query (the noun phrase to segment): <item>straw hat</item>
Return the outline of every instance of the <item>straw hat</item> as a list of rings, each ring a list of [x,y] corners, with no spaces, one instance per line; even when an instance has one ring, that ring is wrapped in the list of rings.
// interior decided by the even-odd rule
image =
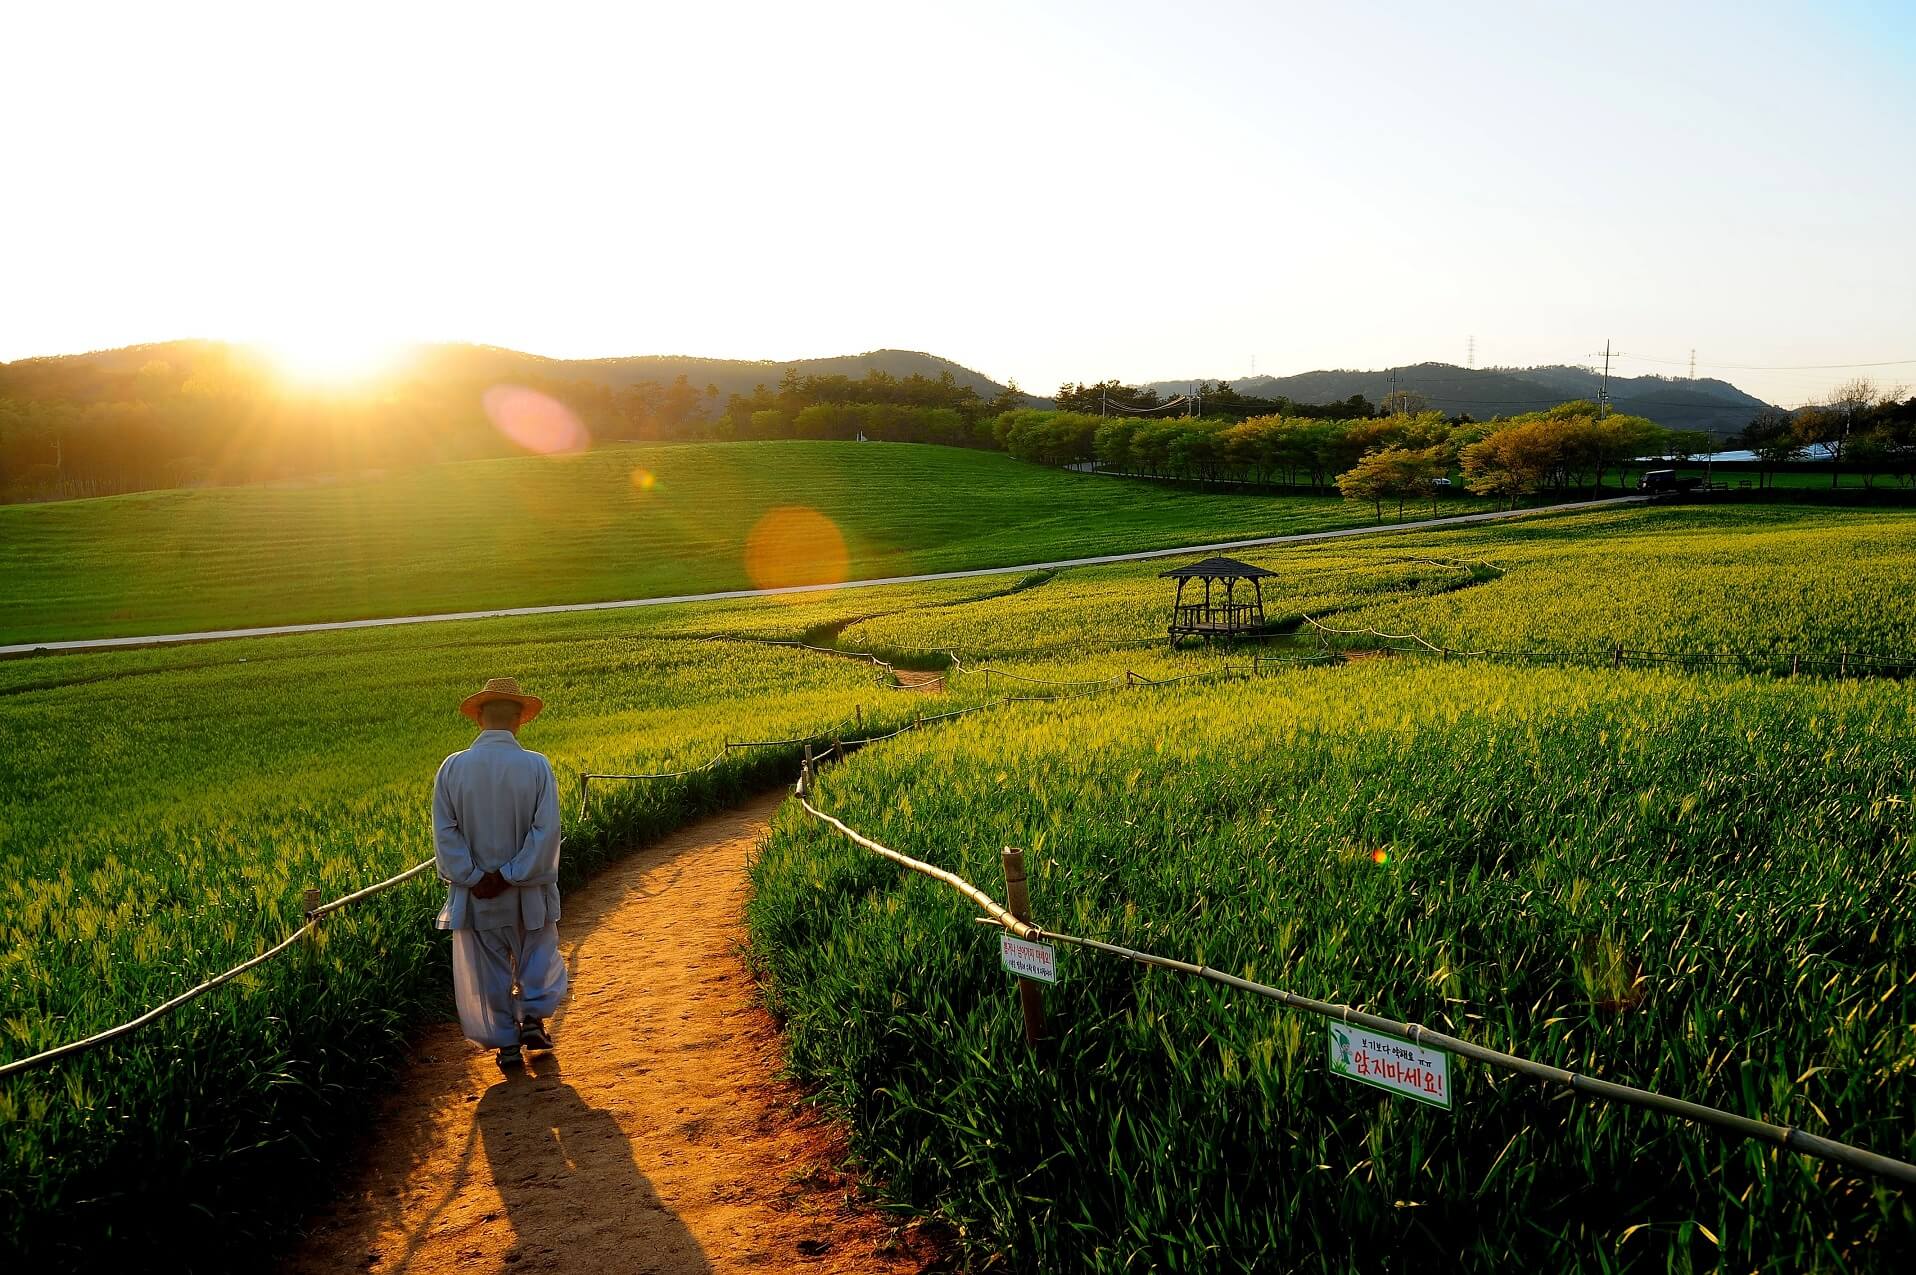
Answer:
[[[479,721],[481,708],[486,704],[499,701],[514,701],[522,706],[521,724],[531,721],[543,709],[543,699],[522,693],[513,677],[488,679],[483,689],[465,698],[460,705],[460,712],[473,721]]]

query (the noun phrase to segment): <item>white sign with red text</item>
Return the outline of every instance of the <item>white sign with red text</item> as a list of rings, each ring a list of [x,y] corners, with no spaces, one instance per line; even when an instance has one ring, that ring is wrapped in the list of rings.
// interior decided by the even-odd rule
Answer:
[[[1055,949],[1047,944],[1020,939],[1006,933],[1001,935],[1001,961],[1004,969],[1023,978],[1050,983],[1057,983]]]
[[[1427,1048],[1391,1035],[1335,1022],[1328,1024],[1331,1070],[1336,1074],[1448,1109],[1452,1104],[1448,1052]]]

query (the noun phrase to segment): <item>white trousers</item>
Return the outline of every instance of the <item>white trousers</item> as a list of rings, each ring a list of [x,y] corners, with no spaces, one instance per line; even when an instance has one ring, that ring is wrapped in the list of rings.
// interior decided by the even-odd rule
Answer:
[[[568,990],[569,974],[559,951],[556,922],[529,931],[522,924],[486,929],[453,929],[453,967],[455,998],[464,1036],[487,1048],[504,1048],[518,1044],[518,1024],[525,1019],[544,1019],[554,1012]]]

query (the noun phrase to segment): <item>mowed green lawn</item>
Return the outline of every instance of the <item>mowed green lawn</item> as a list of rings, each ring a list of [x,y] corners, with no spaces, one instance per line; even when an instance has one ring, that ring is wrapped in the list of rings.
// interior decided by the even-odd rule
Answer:
[[[143,634],[708,592],[843,576],[857,578],[990,566],[1363,523],[1371,511],[1335,499],[1195,494],[1142,482],[1047,469],[993,454],[926,445],[789,442],[619,447],[578,456],[463,462],[332,484],[170,491],[0,510],[0,643]],[[746,546],[761,517],[783,505],[817,511],[843,539],[843,556],[793,532],[771,537],[772,558],[792,549],[797,559],[748,567]]]

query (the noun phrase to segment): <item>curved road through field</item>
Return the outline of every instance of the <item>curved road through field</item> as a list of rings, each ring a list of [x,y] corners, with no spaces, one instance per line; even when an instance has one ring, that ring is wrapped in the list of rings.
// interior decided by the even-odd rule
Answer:
[[[1408,532],[1554,514],[1644,502],[1649,497],[1628,495],[1506,511],[1496,511],[1325,531],[1277,535],[1089,557],[778,588],[734,590],[648,598],[504,608],[473,611],[151,635],[22,643],[0,646],[0,657],[174,644],[455,621],[582,612],[820,592],[948,580],[1148,560],[1190,554]]]

